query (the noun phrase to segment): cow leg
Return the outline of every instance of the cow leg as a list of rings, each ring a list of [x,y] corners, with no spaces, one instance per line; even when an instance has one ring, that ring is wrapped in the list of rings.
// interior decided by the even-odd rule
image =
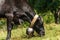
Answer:
[[[8,15],[7,18],[7,36],[6,40],[10,40],[11,36],[11,32],[13,25],[12,23],[13,17],[12,15],[14,14],[6,14]]]

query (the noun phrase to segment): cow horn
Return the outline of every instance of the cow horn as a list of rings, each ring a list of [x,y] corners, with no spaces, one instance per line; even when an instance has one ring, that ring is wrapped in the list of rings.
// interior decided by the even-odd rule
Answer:
[[[31,23],[30,27],[32,28],[38,17],[38,15],[35,15]]]

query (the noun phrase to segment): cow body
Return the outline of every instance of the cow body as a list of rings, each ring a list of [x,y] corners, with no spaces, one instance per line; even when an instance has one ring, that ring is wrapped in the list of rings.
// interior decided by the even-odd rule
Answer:
[[[7,36],[6,40],[10,40],[11,36],[11,31],[13,26],[13,22],[16,24],[20,23],[19,22],[20,19],[20,22],[27,21],[28,21],[30,24],[35,15],[35,13],[32,8],[28,3],[27,0],[0,0],[0,18],[6,18],[7,20]],[[43,32],[45,32],[44,29],[43,23],[41,19],[40,18],[42,17],[39,17],[33,26],[33,29],[40,35],[46,34]],[[1,2],[2,2],[2,3],[1,4]],[[17,21],[16,22],[16,20],[17,20]]]

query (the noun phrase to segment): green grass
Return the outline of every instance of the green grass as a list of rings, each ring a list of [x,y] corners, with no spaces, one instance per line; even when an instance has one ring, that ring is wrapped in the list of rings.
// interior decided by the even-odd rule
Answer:
[[[45,34],[47,34],[43,37],[41,37],[37,36],[37,34],[35,31],[34,35],[36,36],[29,39],[26,37],[26,33],[24,32],[26,32],[26,28],[20,27],[17,28],[12,30],[12,33],[11,40],[60,40],[60,24],[57,25],[53,23],[51,24],[44,24],[45,28]],[[6,30],[2,29],[0,29],[0,40],[5,40],[6,36],[6,32],[7,34]]]

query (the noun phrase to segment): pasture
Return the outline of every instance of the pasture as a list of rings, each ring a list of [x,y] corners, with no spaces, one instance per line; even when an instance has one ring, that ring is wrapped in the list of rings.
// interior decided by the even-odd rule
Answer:
[[[12,35],[11,40],[60,40],[60,24],[56,24],[53,23],[49,24],[44,24],[45,28],[45,36],[43,37],[39,37],[37,33],[35,32],[34,34],[35,36],[31,38],[28,39],[26,36],[26,32],[25,34],[26,30],[26,27],[24,27],[21,25],[19,25],[16,29],[15,27],[12,31]],[[7,33],[6,30],[6,24],[1,26],[3,28],[0,28],[0,40],[5,40],[7,34],[5,33]],[[1,25],[1,24],[0,23],[0,25]]]

